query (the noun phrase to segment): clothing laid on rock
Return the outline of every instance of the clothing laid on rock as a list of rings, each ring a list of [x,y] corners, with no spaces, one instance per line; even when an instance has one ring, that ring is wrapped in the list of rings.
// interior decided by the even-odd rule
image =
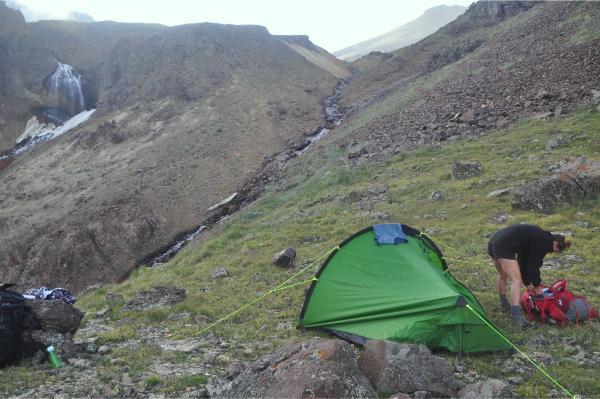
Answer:
[[[516,224],[499,230],[492,235],[488,244],[488,255],[494,258],[510,259],[518,261],[523,282],[525,285],[532,284],[537,287],[541,284],[540,271],[545,255],[553,251],[553,234],[534,225],[524,224]]]
[[[38,288],[32,288],[27,290],[24,294],[26,298],[31,299],[43,299],[41,300],[59,299],[68,304],[73,304],[76,302],[76,298],[73,293],[66,289],[62,288],[48,288],[44,286]]]

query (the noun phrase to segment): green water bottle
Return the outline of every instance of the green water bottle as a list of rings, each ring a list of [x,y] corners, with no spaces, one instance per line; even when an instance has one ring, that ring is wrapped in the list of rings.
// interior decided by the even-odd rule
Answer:
[[[54,350],[54,348],[52,345],[47,348],[47,351],[49,355],[49,359],[50,363],[53,368],[60,368],[62,367],[62,363],[60,359]]]

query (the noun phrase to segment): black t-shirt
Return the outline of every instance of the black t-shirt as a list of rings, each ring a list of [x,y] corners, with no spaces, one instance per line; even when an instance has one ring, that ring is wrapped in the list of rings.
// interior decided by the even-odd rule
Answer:
[[[532,283],[535,287],[541,285],[540,271],[545,255],[553,251],[553,237],[551,233],[542,229],[538,226],[525,224],[516,224],[507,227],[496,232],[490,237],[489,246],[491,255],[497,258],[512,259],[516,258],[519,264],[524,285]]]

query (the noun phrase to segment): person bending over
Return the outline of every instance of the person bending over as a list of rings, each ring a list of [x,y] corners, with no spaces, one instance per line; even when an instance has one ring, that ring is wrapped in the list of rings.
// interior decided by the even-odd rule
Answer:
[[[524,224],[515,224],[497,231],[491,236],[488,245],[488,252],[498,272],[498,280],[497,285],[501,309],[511,313],[512,324],[523,328],[527,323],[523,317],[522,310],[520,304],[521,287],[524,286],[535,291],[536,295],[542,293],[540,271],[545,255],[552,252],[558,253],[570,247],[571,242],[565,239],[564,235],[552,233],[534,225]],[[506,282],[509,278],[511,284],[510,297],[506,297]]]

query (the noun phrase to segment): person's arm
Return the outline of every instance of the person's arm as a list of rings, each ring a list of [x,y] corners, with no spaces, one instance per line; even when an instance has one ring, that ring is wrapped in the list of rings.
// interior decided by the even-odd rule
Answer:
[[[529,284],[527,287],[529,291],[533,291],[536,295],[542,295],[543,291],[543,287],[541,285],[535,286],[533,284]]]
[[[541,293],[542,289],[540,286],[541,284],[541,277],[540,270],[543,264],[543,260],[545,256],[552,249],[552,241],[548,242],[547,236],[542,235],[533,239],[525,261],[526,261],[527,277],[528,281],[535,289],[536,293]]]

